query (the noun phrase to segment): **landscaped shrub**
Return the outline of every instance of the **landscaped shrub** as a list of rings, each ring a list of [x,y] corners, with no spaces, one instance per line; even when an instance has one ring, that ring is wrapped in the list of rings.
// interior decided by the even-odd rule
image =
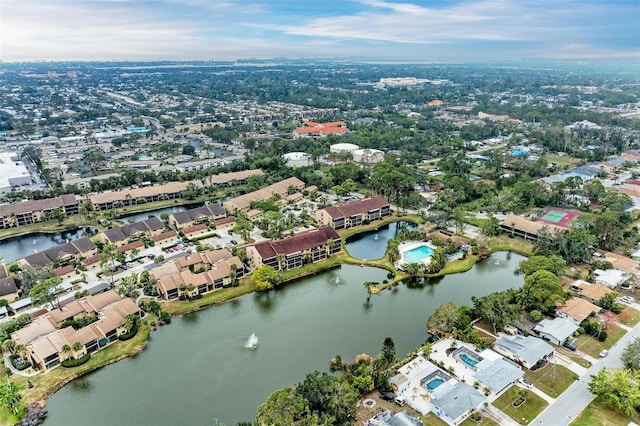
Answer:
[[[89,353],[86,354],[80,358],[76,359],[70,359],[64,360],[61,364],[63,367],[68,368],[78,366],[83,364],[87,362],[90,358],[91,357]]]
[[[13,366],[15,368],[19,371],[22,371],[32,366],[31,362],[25,361],[21,363],[17,363],[16,360],[21,359],[21,357],[17,355],[11,355],[10,359]]]
[[[136,335],[138,331],[138,326],[136,325],[138,324],[134,325],[128,333],[125,333],[119,336],[118,339],[122,341],[124,341],[128,340],[132,338]]]

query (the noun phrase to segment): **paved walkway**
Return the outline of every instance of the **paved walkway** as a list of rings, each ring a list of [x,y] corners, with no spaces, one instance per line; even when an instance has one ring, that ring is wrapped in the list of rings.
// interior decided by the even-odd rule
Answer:
[[[482,407],[481,406],[480,413],[484,416],[489,418],[497,423],[502,426],[515,426],[520,425],[503,412],[494,406],[489,404]]]
[[[555,402],[555,398],[553,398],[548,395],[536,387],[529,388],[517,382],[516,385],[521,388],[527,390],[528,390],[534,393],[546,401],[547,403],[552,404]]]

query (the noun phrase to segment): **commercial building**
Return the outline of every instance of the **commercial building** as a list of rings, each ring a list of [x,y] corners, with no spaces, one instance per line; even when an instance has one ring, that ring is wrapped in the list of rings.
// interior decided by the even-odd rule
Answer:
[[[306,167],[312,165],[312,161],[308,153],[302,152],[291,152],[283,155],[283,160],[284,158],[285,164],[289,167]]]
[[[27,168],[18,154],[14,152],[0,152],[0,192],[10,192],[17,189],[21,186],[29,185],[35,182]]]
[[[347,124],[343,121],[319,123],[320,122],[304,121],[302,128],[298,128],[294,130],[292,135],[294,139],[302,137],[325,137],[331,134],[344,134],[349,131]]]

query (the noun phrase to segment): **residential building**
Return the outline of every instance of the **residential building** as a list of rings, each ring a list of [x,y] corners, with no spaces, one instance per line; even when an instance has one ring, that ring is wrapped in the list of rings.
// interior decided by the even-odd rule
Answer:
[[[432,411],[442,420],[451,425],[458,425],[474,411],[478,409],[486,400],[485,396],[472,386],[462,382],[458,382],[454,384],[445,383],[436,389],[434,393],[438,393],[431,402],[432,406]]]
[[[608,269],[604,270],[600,269],[597,269],[592,272],[595,276],[595,282],[606,286],[610,288],[615,288],[625,283],[630,278],[630,274],[627,273],[618,269]]]
[[[546,229],[551,236],[557,232],[563,231],[564,229],[556,225],[540,222],[535,222],[516,215],[510,214],[500,224],[501,229],[505,232],[530,241],[537,241],[541,232]]]
[[[379,220],[391,214],[391,210],[389,202],[382,197],[377,196],[371,198],[345,203],[341,205],[329,207],[313,212],[312,215],[321,225],[330,226],[335,229],[342,229],[355,227],[372,221]]]
[[[588,300],[584,298],[572,298],[567,300],[564,304],[560,305],[556,308],[556,313],[558,317],[572,320],[575,324],[579,325],[584,320],[593,315],[595,315],[603,309],[592,303]]]
[[[35,253],[17,261],[18,265],[22,267],[29,266],[46,266],[54,264],[58,266],[65,266],[74,260],[80,260],[91,257],[97,254],[97,246],[88,238],[81,238],[61,245],[55,246],[41,252]]]
[[[557,318],[551,319],[545,318],[534,327],[534,331],[538,333],[542,339],[550,341],[557,345],[561,345],[578,330],[579,326],[570,320],[562,318]]]
[[[485,358],[476,365],[478,372],[474,375],[474,379],[481,383],[485,387],[489,388],[494,395],[498,395],[524,376],[524,373],[519,366],[509,361],[494,353],[497,356],[493,359]],[[486,356],[485,350],[480,356]]]
[[[74,194],[66,194],[61,196],[39,200],[33,200],[20,203],[10,204],[0,206],[0,229],[23,226],[47,220],[54,217],[52,215],[56,209],[65,216],[76,215],[79,211],[78,202]]]
[[[180,199],[184,191],[188,189],[189,185],[193,185],[197,187],[202,187],[201,181],[192,181],[190,182],[173,182],[162,185],[142,187],[119,191],[101,193],[92,195],[88,197],[94,211],[110,210],[116,208],[130,206],[164,200]]]
[[[132,299],[122,299],[115,291],[111,290],[104,293],[74,301],[59,309],[39,317],[30,324],[11,334],[11,339],[17,344],[25,345],[29,359],[36,368],[45,372],[55,367],[68,358],[79,358],[88,353],[92,353],[114,341],[122,334],[126,332],[123,326],[125,317],[130,314],[140,317],[141,311]],[[58,329],[67,319],[78,319],[82,317],[90,317],[95,318],[94,322],[78,330],[69,327]],[[68,350],[78,341],[82,347],[78,350]]]
[[[8,302],[13,302],[19,295],[19,282],[13,277],[5,277],[0,279],[0,299],[4,299]]]
[[[257,268],[265,265],[272,266],[277,270],[292,269],[300,267],[307,263],[313,263],[324,260],[336,253],[341,252],[341,238],[332,227],[322,227],[302,232],[281,240],[261,242],[247,247],[246,252],[251,264]]]
[[[585,281],[581,280],[577,280],[571,284],[571,289],[579,293],[580,296],[585,298],[593,302],[597,302],[607,295],[615,292],[604,285],[596,283],[589,283]]]
[[[224,208],[229,212],[234,214],[240,211],[246,212],[250,210],[252,203],[268,200],[273,197],[277,197],[282,198],[287,195],[290,191],[295,192],[302,190],[305,186],[305,183],[298,178],[292,177],[253,192],[236,197],[223,203]]]
[[[232,285],[234,280],[245,275],[245,269],[243,264],[237,256],[233,256],[227,249],[200,252],[176,259],[159,266],[150,271],[151,276],[157,280],[157,289],[163,299],[171,300],[179,297],[183,294],[190,297],[203,294]]]
[[[218,219],[224,218],[227,215],[225,210],[219,203],[213,203],[211,204],[181,212],[174,213],[168,216],[168,224],[174,229],[179,230],[181,229],[195,226],[204,222],[212,222]]]
[[[160,219],[154,216],[148,219],[138,222],[107,230],[99,234],[98,237],[104,244],[115,244],[118,246],[124,246],[129,242],[136,241],[144,237],[150,238],[162,234],[164,229],[164,225]]]
[[[540,361],[548,360],[554,353],[554,348],[543,340],[532,336],[518,336],[510,337],[501,336],[496,339],[493,349],[497,352],[520,364],[529,369],[534,366]]]

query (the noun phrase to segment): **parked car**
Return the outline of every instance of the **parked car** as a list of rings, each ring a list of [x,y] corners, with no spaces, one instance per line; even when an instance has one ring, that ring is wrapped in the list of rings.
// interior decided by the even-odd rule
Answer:
[[[609,353],[608,350],[604,349],[599,353],[599,355],[602,359],[603,358],[607,356],[608,356]]]
[[[123,264],[119,267],[123,270],[128,270],[128,266],[125,264]]]
[[[142,258],[137,259],[138,263],[143,264],[145,263],[145,259],[141,257]]]
[[[394,395],[392,394],[386,393],[382,393],[380,396],[380,398],[386,401],[393,401],[394,399]]]
[[[621,299],[621,301],[628,304],[632,304],[635,303],[635,298],[634,298],[630,296],[623,296]]]
[[[565,341],[563,344],[564,347],[573,351],[576,351],[577,349],[577,347],[572,343],[574,342],[569,341]]]
[[[396,405],[400,406],[404,406],[405,402],[405,400],[403,396],[397,396],[394,401]]]
[[[531,388],[533,388],[533,383],[523,378],[522,378],[518,380],[522,385],[530,389]]]
[[[236,245],[239,243],[235,240],[233,239],[230,240],[231,244]]]
[[[127,262],[126,265],[129,268],[133,268],[135,265],[131,262]]]
[[[218,244],[214,247],[218,250],[222,249],[222,245],[220,244]]]
[[[146,257],[149,257],[147,258],[151,260],[155,259],[156,256],[154,254],[150,254]]]

